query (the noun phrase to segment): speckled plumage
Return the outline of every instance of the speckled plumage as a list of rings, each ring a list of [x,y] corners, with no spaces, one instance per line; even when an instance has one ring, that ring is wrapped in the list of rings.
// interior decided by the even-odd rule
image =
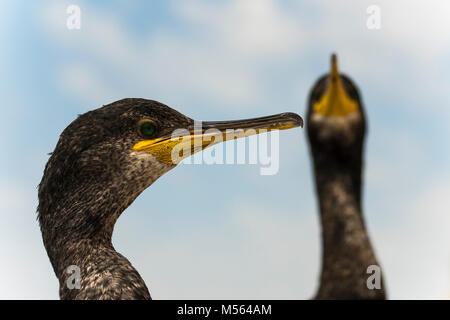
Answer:
[[[365,227],[361,204],[361,190],[363,159],[363,151],[366,128],[366,122],[363,108],[359,93],[356,87],[348,77],[341,75],[341,79],[344,89],[351,98],[359,103],[359,111],[342,117],[325,117],[312,112],[313,105],[318,101],[323,94],[326,87],[327,75],[318,80],[311,91],[308,103],[307,128],[311,154],[313,161],[316,186],[316,190],[319,198],[320,218],[322,229],[322,267],[319,287],[315,299],[385,299],[384,284],[381,289],[369,290],[366,284],[367,278],[371,275],[366,272],[369,265],[379,265]]]
[[[114,250],[111,240],[114,225],[118,217],[134,200],[137,196],[163,174],[175,166],[162,163],[149,153],[136,152],[132,150],[133,145],[142,139],[138,133],[136,125],[141,118],[152,118],[158,125],[160,135],[168,134],[177,128],[186,128],[192,124],[193,120],[156,101],[140,99],[124,99],[78,116],[62,133],[55,149],[47,163],[39,189],[38,217],[45,247],[60,284],[60,299],[151,299],[149,292],[143,280],[127,259]],[[73,264],[81,269],[81,289],[69,289],[67,285],[69,274],[65,270]]]

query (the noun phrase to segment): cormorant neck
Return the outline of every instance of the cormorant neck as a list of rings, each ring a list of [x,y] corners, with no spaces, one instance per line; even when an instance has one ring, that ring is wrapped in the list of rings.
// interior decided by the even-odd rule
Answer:
[[[112,245],[94,240],[82,240],[75,243],[68,243],[64,249],[65,254],[59,257],[55,271],[60,283],[60,295],[61,299],[85,299],[90,300],[94,299],[121,300],[151,299],[149,292],[142,278],[128,260],[114,249]]]
[[[103,184],[97,183],[88,183],[72,184],[70,188],[62,188],[53,192],[42,189],[45,196],[40,197],[39,216],[44,243],[55,273],[60,281],[60,298],[65,299],[150,299],[150,295],[142,278],[127,259],[115,251],[111,241],[115,222],[121,214],[147,186],[149,182],[134,188],[123,188],[117,187],[117,181],[105,179]],[[68,288],[67,280],[74,281],[70,278],[73,268],[79,268],[80,274],[80,288]]]
[[[336,254],[335,249],[339,247],[347,247],[349,240],[362,240],[358,237],[354,237],[359,233],[365,232],[364,224],[361,213],[360,192],[360,186],[355,186],[353,177],[351,173],[344,170],[329,170],[325,172],[319,169],[316,175],[317,190],[319,197],[320,214],[322,225],[323,246],[324,250],[328,252],[327,257]],[[355,242],[355,249],[360,248]]]
[[[88,244],[94,246],[112,247],[112,235],[116,221],[124,209],[133,201],[135,197],[123,199],[110,191],[112,188],[94,184],[86,186],[82,185],[78,187],[67,190],[63,189],[52,195],[52,199],[47,206],[45,202],[41,200],[39,211],[41,227],[44,243],[51,261],[55,268],[54,260],[59,260],[61,255],[66,255],[66,252],[72,252],[71,248],[75,248],[78,243]]]
[[[321,299],[333,299],[337,298],[348,299],[361,299],[384,298],[384,290],[369,290],[366,283],[368,277],[367,268],[371,265],[378,265],[364,224],[361,206],[361,171],[362,163],[361,158],[350,161],[344,161],[337,159],[320,162],[320,158],[325,161],[326,157],[315,155],[314,159],[316,186],[319,197],[320,216],[322,231],[322,269],[320,285],[316,298]]]

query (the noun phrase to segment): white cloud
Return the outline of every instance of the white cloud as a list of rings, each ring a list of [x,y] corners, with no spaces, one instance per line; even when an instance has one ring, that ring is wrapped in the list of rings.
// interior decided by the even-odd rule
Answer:
[[[320,1],[309,4],[316,19],[304,14],[305,4],[298,4],[297,10],[287,10],[272,0],[248,1],[234,1],[221,4],[195,1],[174,1],[171,7],[184,25],[189,35],[165,28],[150,30],[147,36],[138,38],[113,14],[84,6],[82,10],[83,18],[81,31],[70,31],[65,28],[65,6],[59,3],[44,7],[41,19],[47,32],[53,36],[57,43],[86,57],[79,75],[87,79],[92,75],[81,70],[95,69],[100,65],[109,72],[107,78],[92,77],[89,82],[103,82],[92,86],[104,88],[119,95],[140,94],[145,97],[149,95],[174,99],[193,97],[224,103],[230,108],[252,107],[261,103],[267,95],[262,71],[273,63],[280,64],[287,57],[302,59],[311,49],[323,51],[326,58],[331,51],[338,52],[344,72],[369,78],[381,94],[388,94],[391,88],[385,80],[398,81],[398,90],[426,90],[445,98],[448,87],[439,74],[443,60],[449,51],[450,26],[446,29],[450,4],[439,0],[425,3],[406,1],[381,1],[382,30],[372,31],[366,28],[366,8],[372,2],[340,2]],[[63,70],[75,68],[78,62],[68,61]],[[99,65],[93,65],[91,58],[95,58]],[[296,91],[295,84],[286,83]],[[438,79],[433,82],[426,79]]]
[[[395,299],[444,299],[450,290],[450,236],[448,229],[450,222],[450,215],[448,214],[450,189],[448,185],[448,176],[444,173],[438,178],[429,177],[429,172],[425,168],[429,165],[416,135],[399,129],[374,131],[378,139],[369,139],[365,185],[364,205],[367,224],[373,240],[379,260],[385,272],[388,297]]]
[[[105,79],[100,77],[99,72],[96,72],[94,67],[78,63],[73,63],[63,67],[60,71],[58,84],[62,90],[66,92],[74,98],[81,99],[88,110],[102,105],[113,101],[118,100],[122,97],[119,96],[108,87],[104,85]]]
[[[386,282],[391,298],[400,299],[406,298],[413,299],[447,299],[450,292],[450,234],[447,229],[450,224],[450,217],[448,213],[450,188],[447,183],[436,182],[434,187],[430,188],[404,206],[397,215],[397,221],[383,230],[378,230],[378,251],[387,276]]]
[[[418,64],[418,67],[434,65],[435,61],[432,61],[437,57],[445,56],[450,48],[450,22],[448,18],[450,11],[450,2],[443,0],[437,0],[424,2],[420,1],[385,1],[380,2],[383,18],[384,27],[386,30],[386,36],[390,37],[390,44],[402,47],[416,60],[427,57],[427,61],[422,60],[422,64]]]
[[[3,258],[0,267],[0,299],[58,299],[58,283],[44,249],[40,234],[39,225],[36,219],[36,204],[33,200],[36,194],[25,190],[13,184],[2,183],[0,186],[0,211],[2,214],[2,220],[9,222],[0,224],[0,254]]]
[[[276,54],[293,54],[299,49],[305,37],[298,19],[283,10],[273,0],[250,0],[248,1],[233,1],[222,4],[216,4],[194,1],[179,1],[175,7],[184,19],[189,19],[192,23],[202,25],[217,37],[222,41],[228,51],[238,55],[252,58]]]
[[[140,238],[138,248],[126,244],[130,232],[126,232],[127,225],[118,224],[115,244],[118,250],[129,258],[146,280],[152,295],[156,299],[308,299],[313,295],[319,270],[318,231],[315,216],[302,213],[281,212],[275,208],[258,208],[251,204],[234,207],[227,207],[229,213],[220,225],[210,225],[206,230],[204,226],[187,228],[172,236],[167,232],[156,238],[150,237]]]
[[[175,91],[179,95],[197,95],[211,99],[232,102],[230,105],[239,107],[245,103],[260,101],[264,95],[258,79],[259,73],[255,58],[264,61],[276,54],[293,54],[298,48],[303,37],[297,22],[276,6],[272,1],[265,0],[250,3],[235,1],[223,7],[204,3],[177,3],[176,9],[181,19],[189,22],[193,27],[202,26],[207,33],[199,32],[197,36],[200,40],[185,39],[183,35],[166,30],[155,31],[148,37],[137,39],[115,17],[91,8],[82,8],[82,25],[80,31],[70,31],[65,28],[65,5],[55,3],[43,8],[41,19],[47,33],[51,34],[58,43],[68,49],[81,53],[88,58],[93,57],[108,67],[111,78],[96,79],[88,69],[96,69],[89,63],[84,61],[85,67],[78,71],[76,78],[90,78],[84,87],[104,88],[117,81],[122,84],[116,87],[125,92],[129,91],[128,79],[132,79],[135,92],[157,92],[171,96]],[[91,94],[85,90],[79,90],[82,100],[89,100]],[[76,68],[78,64],[71,61],[63,70]],[[71,70],[68,81],[74,76]],[[63,80],[68,71],[63,71]],[[102,84],[93,83],[101,80]]]
[[[370,126],[370,130],[366,146],[367,152],[366,159],[366,177],[365,181],[373,188],[377,188],[380,193],[388,192],[388,194],[403,195],[411,195],[411,190],[405,189],[396,189],[400,185],[406,186],[424,178],[420,172],[415,172],[417,168],[423,168],[426,164],[426,159],[422,149],[421,144],[418,140],[419,133],[404,130],[403,128],[388,128],[382,127],[377,124]],[[413,190],[421,191],[420,187]],[[429,181],[422,181],[428,184]]]

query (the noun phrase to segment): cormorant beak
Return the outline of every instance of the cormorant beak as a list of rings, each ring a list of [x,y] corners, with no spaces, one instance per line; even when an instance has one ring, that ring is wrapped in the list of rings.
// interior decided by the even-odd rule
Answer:
[[[185,129],[177,129],[171,135],[150,140],[143,140],[134,145],[133,150],[147,152],[152,154],[160,161],[169,164],[177,164],[185,158],[208,147],[218,143],[243,137],[249,136],[274,130],[283,130],[298,127],[303,127],[303,121],[301,117],[294,113],[284,113],[275,115],[250,119],[229,121],[205,122],[195,122],[192,127]]]
[[[358,105],[346,92],[342,84],[341,78],[339,74],[336,54],[332,54],[331,59],[331,68],[329,76],[328,76],[326,89],[320,100],[313,105],[313,113],[328,117],[342,117],[358,111]]]

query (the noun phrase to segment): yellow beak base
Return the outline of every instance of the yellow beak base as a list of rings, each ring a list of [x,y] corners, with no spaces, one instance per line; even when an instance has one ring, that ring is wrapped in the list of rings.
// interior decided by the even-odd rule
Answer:
[[[334,53],[331,58],[331,69],[327,81],[327,87],[324,93],[318,102],[315,103],[313,107],[313,113],[327,117],[343,117],[358,111],[358,106],[357,102],[350,98],[343,87],[341,78],[338,71],[337,57]]]

